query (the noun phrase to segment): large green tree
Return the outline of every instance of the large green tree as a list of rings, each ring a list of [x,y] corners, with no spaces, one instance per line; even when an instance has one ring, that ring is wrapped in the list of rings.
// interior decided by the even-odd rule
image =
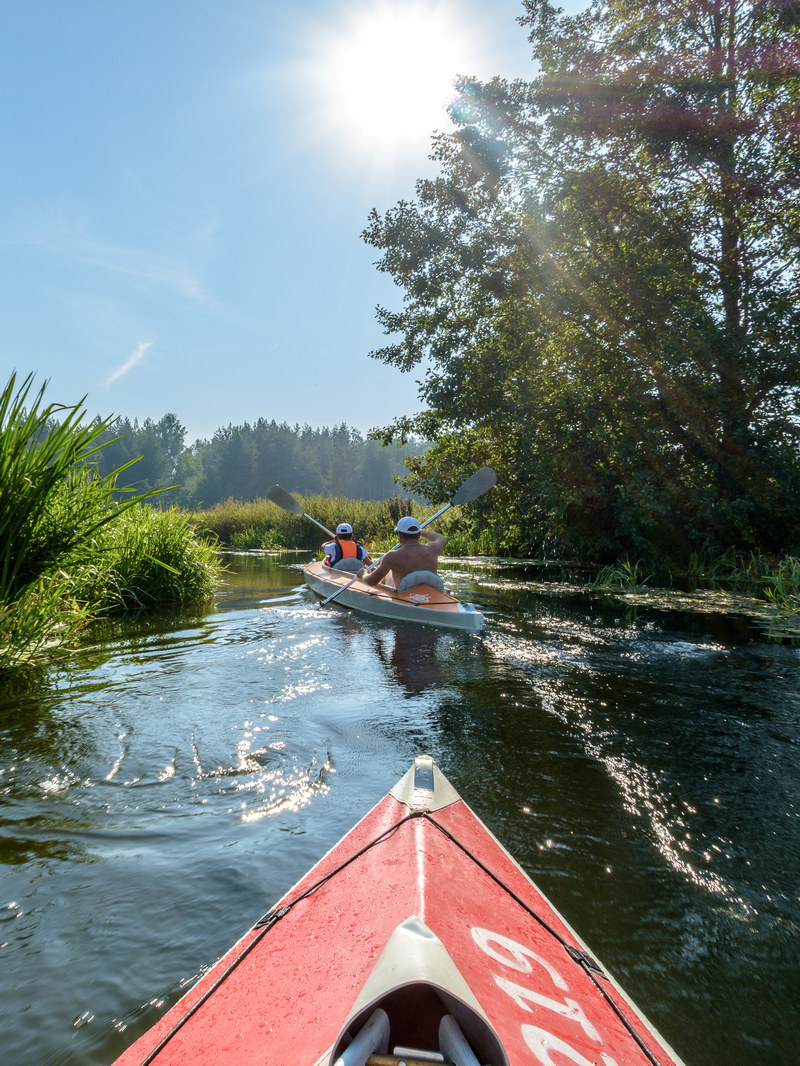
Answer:
[[[374,355],[403,369],[427,365],[421,395],[428,408],[381,431],[385,440],[416,432],[437,443],[431,454],[413,464],[412,486],[427,495],[477,461],[495,463],[506,491],[497,497],[509,548],[603,558],[626,553],[682,559],[704,545],[783,550],[800,545],[799,372],[800,34],[797,2],[607,0],[570,19],[542,0],[526,0],[524,20],[541,74],[532,82],[461,83],[452,111],[457,130],[434,141],[440,176],[417,183],[416,198],[372,218],[364,237],[382,253],[378,263],[405,291],[402,311],[378,310],[385,331],[400,338]]]

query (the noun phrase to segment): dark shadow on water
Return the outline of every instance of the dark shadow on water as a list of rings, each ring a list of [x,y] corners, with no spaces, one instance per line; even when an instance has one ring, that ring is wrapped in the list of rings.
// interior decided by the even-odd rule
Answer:
[[[391,630],[374,634],[373,640],[377,656],[393,679],[401,688],[406,699],[439,688],[443,682],[443,672],[437,656],[437,648],[441,635],[435,628],[401,623]]]

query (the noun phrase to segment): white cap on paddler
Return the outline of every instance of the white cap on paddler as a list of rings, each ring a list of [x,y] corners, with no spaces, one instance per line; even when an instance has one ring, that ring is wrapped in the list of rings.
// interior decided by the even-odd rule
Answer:
[[[345,522],[337,525],[336,530],[336,535],[345,534],[352,534],[353,530],[351,525]]]
[[[421,532],[421,527],[418,521],[414,518],[410,516],[406,516],[399,519],[395,527],[394,531],[408,535],[415,535]]]

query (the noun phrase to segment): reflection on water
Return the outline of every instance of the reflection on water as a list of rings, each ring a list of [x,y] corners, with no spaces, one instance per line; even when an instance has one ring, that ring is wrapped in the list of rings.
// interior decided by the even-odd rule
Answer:
[[[397,683],[404,697],[410,698],[442,686],[444,675],[436,649],[446,644],[447,637],[432,627],[417,627],[410,623],[401,623],[388,630],[374,632],[374,648],[378,659],[386,668],[388,673]]]
[[[384,624],[333,605],[321,611],[301,580],[303,556],[237,555],[214,610],[108,632],[46,678],[14,693],[0,708],[0,978],[4,1063],[108,1063],[147,1026],[402,775],[416,752],[430,750],[475,810],[529,871],[689,1063],[792,1063],[799,1043],[800,826],[800,692],[797,649],[762,643],[748,622],[715,614],[604,602],[568,585],[542,585],[509,565],[449,563],[448,581],[487,615],[484,636]]]

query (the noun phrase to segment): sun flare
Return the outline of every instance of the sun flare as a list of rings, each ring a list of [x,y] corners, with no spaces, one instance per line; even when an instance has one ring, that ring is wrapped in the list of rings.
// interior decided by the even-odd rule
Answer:
[[[396,2],[386,1],[353,7],[345,25],[318,45],[321,59],[315,80],[323,101],[318,113],[325,131],[346,139],[351,147],[359,146],[363,152],[401,153],[413,142],[428,144],[432,131],[449,126],[445,107],[452,97],[455,77],[466,73],[471,51],[469,34],[459,26],[453,7],[441,2]]]

